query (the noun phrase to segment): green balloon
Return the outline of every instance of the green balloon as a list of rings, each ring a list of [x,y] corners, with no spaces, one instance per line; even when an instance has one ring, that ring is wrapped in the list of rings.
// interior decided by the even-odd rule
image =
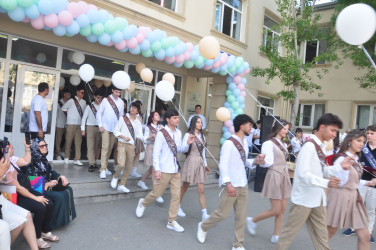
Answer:
[[[68,32],[66,32],[65,36],[70,37],[74,36],[74,35]]]
[[[80,30],[80,34],[85,37],[90,35],[91,33],[91,27],[90,25],[84,28],[81,28]]]
[[[153,43],[152,42],[151,49],[153,52],[158,52],[161,48],[162,46],[160,42],[159,41],[157,41]]]
[[[229,96],[233,94],[231,90],[226,90],[226,96]]]
[[[169,48],[169,42],[168,38],[163,38],[165,39],[162,39],[161,45],[163,49],[165,49]]]
[[[36,6],[39,2],[39,0],[33,0],[33,4],[36,4]]]
[[[195,63],[196,67],[200,67],[204,62],[204,61],[202,56],[198,56],[196,60],[195,59]]]
[[[91,31],[94,35],[99,36],[103,34],[104,32],[104,27],[102,23],[95,23],[97,24],[93,24],[91,27]]]
[[[220,144],[223,145],[225,142],[226,140],[223,136],[220,140]]]
[[[238,102],[236,101],[235,101],[231,103],[231,107],[235,110],[237,110],[240,106]]]
[[[149,50],[142,51],[142,55],[145,57],[149,57],[153,56],[153,51],[151,49],[147,49]]]
[[[234,65],[236,69],[240,68],[242,64],[242,62],[238,60],[236,60]]]
[[[235,96],[231,95],[230,94],[227,98],[227,100],[231,105],[232,103],[233,102],[236,100]]]
[[[114,20],[116,24],[116,29],[120,31],[122,31],[127,25],[128,27],[128,23],[126,19],[121,17],[116,17]]]
[[[22,8],[26,8],[32,5],[33,4],[33,0],[17,0],[19,6],[24,7]]]
[[[184,66],[189,69],[193,67],[194,66],[194,62],[191,60],[186,61],[184,62]]]
[[[116,25],[115,21],[111,20],[110,20],[106,21],[106,22],[104,26],[104,31],[109,34],[111,34],[116,31],[117,26]]]
[[[234,65],[233,67],[229,68],[228,71],[231,75],[234,75],[236,71],[236,69]]]
[[[225,70],[221,70],[223,71],[219,71],[219,74],[223,76],[227,75],[227,71]]]
[[[8,11],[9,11],[13,10],[17,8],[17,0],[5,0],[7,1],[2,1],[1,6],[4,9]]]
[[[243,109],[239,108],[235,110],[235,113],[238,115],[243,114]]]

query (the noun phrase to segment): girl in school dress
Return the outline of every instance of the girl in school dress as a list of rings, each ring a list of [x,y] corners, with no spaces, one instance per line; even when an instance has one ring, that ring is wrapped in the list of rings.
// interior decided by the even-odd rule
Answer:
[[[184,182],[181,188],[180,203],[182,202],[185,193],[189,187],[190,183],[194,183],[197,184],[197,189],[199,197],[200,204],[202,209],[202,222],[210,216],[207,213],[206,207],[206,203],[204,191],[204,184],[207,179],[207,175],[210,171],[207,165],[204,144],[205,146],[205,138],[202,132],[202,119],[198,116],[194,116],[191,121],[188,133],[186,133],[183,139],[183,145],[188,139],[190,134],[195,134],[195,141],[191,144],[187,153],[187,157],[182,171],[181,180]],[[185,217],[185,214],[179,205],[178,217]]]
[[[344,162],[346,158],[351,160],[352,164],[348,170],[343,170],[335,175],[341,180],[338,188],[331,188],[329,191],[327,207],[327,223],[329,238],[330,239],[334,236],[338,228],[350,228],[354,229],[358,237],[358,249],[369,249],[370,239],[370,235],[368,229],[368,218],[367,211],[357,189],[359,185],[373,186],[376,184],[376,180],[374,177],[371,181],[359,180],[363,172],[363,166],[359,163],[360,153],[366,141],[366,137],[364,133],[359,130],[351,130],[342,144],[339,152],[334,158],[334,165],[340,164]]]
[[[271,209],[263,212],[253,218],[248,216],[247,221],[247,229],[251,235],[256,235],[257,222],[271,217],[275,217],[274,232],[270,242],[277,243],[278,241],[279,235],[282,225],[286,207],[287,201],[291,194],[291,184],[286,164],[288,164],[286,160],[288,153],[286,144],[281,141],[287,136],[289,126],[285,120],[280,120],[281,124],[276,120],[272,128],[271,139],[263,143],[261,153],[265,155],[265,163],[264,167],[268,168],[261,195],[263,197],[270,198]]]
[[[144,135],[145,140],[146,138],[146,144],[147,144],[145,152],[144,161],[144,165],[149,166],[149,168],[144,174],[140,180],[139,180],[137,185],[141,188],[145,190],[149,188],[145,184],[146,179],[151,175],[152,175],[152,180],[154,184],[154,175],[151,174],[155,171],[153,171],[153,150],[155,137],[158,131],[160,130],[161,126],[159,125],[158,124],[160,120],[160,116],[158,112],[154,111],[155,112],[151,112],[148,118],[147,125],[145,128]],[[160,203],[163,203],[164,201],[162,197],[159,197],[155,200]]]

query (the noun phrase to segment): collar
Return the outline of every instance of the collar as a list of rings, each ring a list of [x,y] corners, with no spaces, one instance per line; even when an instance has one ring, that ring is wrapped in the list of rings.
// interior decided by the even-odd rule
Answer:
[[[137,116],[133,121],[132,119],[129,114],[130,113],[126,113],[126,115],[129,119],[131,122],[135,122],[137,120]]]
[[[321,147],[325,146],[323,145],[323,141],[322,143],[321,140],[317,139],[319,138],[313,134],[310,136],[310,139],[312,139]]]
[[[234,134],[231,136],[241,143],[241,144],[244,148],[244,143],[243,145],[241,138]]]
[[[178,132],[176,131],[179,129],[175,128],[175,131],[172,131],[169,127],[168,125],[164,126],[164,128],[171,134],[176,133],[174,132]]]
[[[67,103],[64,101],[64,98],[61,98],[60,100],[63,104]],[[68,98],[68,100],[69,100],[69,99]]]
[[[359,158],[357,155],[354,155],[352,154],[348,151],[345,152],[347,153],[344,153],[351,157],[354,157],[356,160],[357,162]]]
[[[156,125],[155,126],[152,122],[150,125],[154,128],[158,129],[156,128],[158,128],[158,124]]]
[[[77,96],[75,96],[75,99],[80,102],[82,100],[84,99],[79,100]]]

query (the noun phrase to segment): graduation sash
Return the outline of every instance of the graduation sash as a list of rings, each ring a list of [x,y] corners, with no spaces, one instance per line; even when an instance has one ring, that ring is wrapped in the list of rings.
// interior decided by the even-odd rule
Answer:
[[[232,141],[239,152],[242,160],[244,164],[245,167],[246,165],[246,156],[245,151],[243,147],[240,142],[231,136],[228,140]]]
[[[179,163],[177,159],[177,146],[175,142],[171,136],[170,135],[165,128],[163,128],[160,130],[165,138],[167,143],[173,154],[179,168],[180,171],[180,167],[181,168]]]
[[[129,118],[125,115],[126,116],[123,116],[124,121],[127,126],[130,133],[135,143],[136,141],[134,129]]]

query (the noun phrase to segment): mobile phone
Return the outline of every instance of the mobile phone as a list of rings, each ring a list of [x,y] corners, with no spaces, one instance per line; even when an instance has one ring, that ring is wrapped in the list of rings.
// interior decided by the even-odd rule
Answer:
[[[30,145],[31,136],[29,132],[25,132],[25,136],[26,144],[29,145]]]
[[[6,137],[4,137],[3,144],[3,155],[5,159],[9,151],[8,142],[8,138]]]

